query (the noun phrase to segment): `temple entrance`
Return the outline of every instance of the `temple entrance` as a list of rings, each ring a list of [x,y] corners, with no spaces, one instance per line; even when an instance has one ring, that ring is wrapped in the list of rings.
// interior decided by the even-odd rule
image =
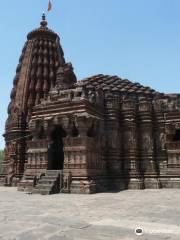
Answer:
[[[64,165],[64,159],[63,144],[63,140],[62,138],[66,136],[66,135],[65,131],[60,127],[62,126],[54,126],[54,127],[50,135],[50,144],[48,154],[48,170],[62,170]]]

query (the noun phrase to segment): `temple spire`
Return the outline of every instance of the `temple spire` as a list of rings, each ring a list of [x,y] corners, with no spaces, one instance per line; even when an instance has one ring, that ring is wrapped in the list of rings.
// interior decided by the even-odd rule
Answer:
[[[44,12],[43,11],[42,17],[42,21],[40,23],[41,27],[47,27],[47,23],[48,24],[46,20],[46,16]]]

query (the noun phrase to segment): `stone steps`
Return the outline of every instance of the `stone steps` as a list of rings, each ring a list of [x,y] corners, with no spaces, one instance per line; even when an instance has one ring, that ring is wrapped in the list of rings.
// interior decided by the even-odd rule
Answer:
[[[40,181],[39,179],[39,184],[45,185],[44,184],[46,185],[47,183],[48,185],[53,183],[54,181],[54,179],[41,179]]]
[[[39,181],[37,186],[33,189],[32,193],[35,194],[49,195],[52,194],[60,193],[61,188],[62,184],[62,170],[47,170],[44,177],[43,175],[42,177]]]
[[[53,177],[60,173],[61,172],[63,171],[61,170],[46,170],[46,172],[45,176],[53,176]]]

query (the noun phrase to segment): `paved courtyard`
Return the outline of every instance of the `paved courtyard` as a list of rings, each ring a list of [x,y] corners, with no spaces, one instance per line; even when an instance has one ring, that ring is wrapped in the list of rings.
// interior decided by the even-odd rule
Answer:
[[[25,193],[16,191],[16,188],[8,188],[0,187],[0,239],[13,240],[36,240],[40,239],[57,240],[138,240],[162,240],[180,239],[180,190],[171,189],[155,190],[129,191],[124,191],[117,193],[104,193],[92,195],[71,195],[61,194],[48,196],[34,195],[29,195]],[[135,234],[135,228],[141,228],[144,233],[140,237]]]

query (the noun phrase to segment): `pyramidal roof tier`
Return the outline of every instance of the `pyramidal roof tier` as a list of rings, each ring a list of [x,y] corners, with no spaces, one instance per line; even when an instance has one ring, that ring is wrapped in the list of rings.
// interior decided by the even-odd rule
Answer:
[[[104,91],[108,90],[113,91],[117,91],[122,93],[124,92],[128,93],[147,94],[153,95],[160,94],[160,93],[149,87],[144,86],[139,83],[135,82],[132,82],[127,79],[121,79],[120,77],[116,76],[112,76],[108,75],[98,74],[99,75],[92,76],[77,82],[75,85],[78,86],[83,86],[87,88],[96,90],[101,89]]]

